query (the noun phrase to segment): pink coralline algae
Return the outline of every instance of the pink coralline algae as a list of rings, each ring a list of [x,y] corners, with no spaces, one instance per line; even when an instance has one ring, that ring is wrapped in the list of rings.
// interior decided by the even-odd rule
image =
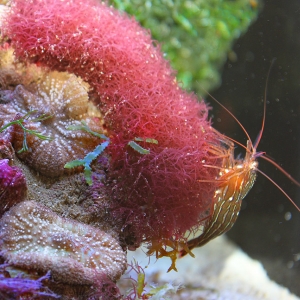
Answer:
[[[24,176],[21,171],[16,167],[9,165],[9,159],[2,159],[0,162],[0,216],[12,206],[17,203],[23,201],[25,198],[27,189],[26,185],[26,181]]]
[[[80,77],[91,86],[90,95],[103,117],[104,125],[111,142],[106,152],[111,157],[106,186],[111,199],[110,216],[123,224],[121,236],[128,246],[136,247],[143,241],[148,242],[170,240],[177,241],[183,239],[187,231],[196,230],[210,211],[212,198],[217,185],[218,167],[222,165],[224,154],[220,147],[220,135],[211,128],[208,118],[208,108],[204,102],[198,102],[195,96],[184,91],[180,88],[168,63],[164,58],[160,50],[147,31],[141,28],[137,22],[97,1],[14,0],[10,12],[4,22],[4,32],[9,38],[19,60],[37,64],[56,71],[66,71]],[[127,144],[139,137],[139,145],[151,152],[143,156]],[[145,142],[147,138],[158,140],[158,144]]]
[[[57,281],[70,284],[88,285],[92,285],[102,273],[113,280],[120,277],[126,268],[126,256],[116,240],[109,235],[100,230],[81,223],[60,217],[49,209],[33,201],[25,201],[10,209],[0,220],[0,255],[12,266],[27,270],[34,270],[45,273],[51,270],[51,276]]]

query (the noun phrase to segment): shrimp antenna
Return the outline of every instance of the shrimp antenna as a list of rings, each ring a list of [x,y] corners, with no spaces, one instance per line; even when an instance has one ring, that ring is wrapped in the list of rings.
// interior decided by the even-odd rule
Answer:
[[[235,115],[221,103],[213,96],[208,92],[209,91],[204,90],[207,94],[208,95],[232,117],[238,124],[242,129],[246,135],[248,140],[249,140],[251,144],[251,148],[253,151],[253,144],[251,139],[246,129],[245,128]],[[231,138],[228,138],[237,144],[241,145],[241,146],[247,150],[248,149],[244,146],[243,146],[238,142]]]
[[[266,115],[266,104],[268,85],[270,75],[272,67],[273,67],[274,63],[275,62],[277,58],[273,58],[270,66],[268,72],[267,76],[265,89],[264,94],[264,103],[263,112],[262,125],[258,135],[255,142],[253,146],[254,149],[258,149],[257,148],[261,140],[263,133],[265,125]]]
[[[251,145],[251,150],[256,150],[258,145],[259,145],[264,130],[266,117],[266,103],[267,95],[268,83],[271,71],[272,68],[277,58],[273,58],[270,66],[268,72],[267,76],[266,85],[264,93],[264,105],[263,112],[262,125],[257,138],[256,139],[255,143],[253,144],[252,140],[249,135],[246,129],[245,128],[235,115],[206,90],[204,90],[207,94],[233,118],[238,124],[244,132],[246,135]],[[237,144],[238,144],[247,150],[248,150],[247,147],[246,147],[242,145],[238,142],[231,138],[229,139],[231,140]]]

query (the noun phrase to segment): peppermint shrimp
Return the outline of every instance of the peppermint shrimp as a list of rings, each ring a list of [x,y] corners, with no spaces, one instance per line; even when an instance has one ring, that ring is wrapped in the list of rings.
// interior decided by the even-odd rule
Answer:
[[[299,212],[300,209],[288,194],[272,179],[265,173],[258,169],[258,163],[257,159],[261,158],[271,163],[276,167],[294,183],[300,187],[300,183],[294,179],[291,175],[263,152],[256,151],[260,142],[264,131],[266,115],[266,102],[267,86],[266,84],[264,99],[264,104],[262,124],[261,128],[255,143],[253,143],[247,131],[238,119],[221,103],[211,96],[220,106],[228,112],[239,125],[245,133],[247,137],[247,145],[245,146],[234,140],[224,135],[220,142],[227,144],[227,155],[224,155],[223,165],[220,169],[219,176],[217,179],[218,185],[214,194],[210,213],[209,217],[204,221],[203,230],[201,235],[188,241],[187,244],[188,249],[183,249],[179,252],[179,256],[182,257],[189,253],[193,248],[202,246],[218,236],[230,230],[236,221],[240,210],[242,201],[254,185],[258,171],[276,186],[296,208]],[[238,144],[246,150],[245,158],[241,159],[234,157],[234,144]],[[270,70],[267,77],[269,79]],[[206,167],[215,167],[209,165]]]

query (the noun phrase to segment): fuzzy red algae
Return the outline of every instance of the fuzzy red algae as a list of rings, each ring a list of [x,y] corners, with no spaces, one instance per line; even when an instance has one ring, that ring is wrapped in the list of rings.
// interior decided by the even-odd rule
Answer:
[[[219,135],[210,126],[207,115],[208,109],[204,102],[198,102],[195,96],[184,91],[178,85],[172,70],[148,32],[140,27],[138,23],[104,4],[100,4],[94,1],[22,0],[15,0],[4,24],[4,31],[11,41],[17,58],[26,62],[34,62],[53,70],[70,72],[88,82],[92,89],[96,104],[104,118],[106,128],[111,140],[108,152],[111,158],[109,170],[109,186],[114,203],[112,214],[124,223],[124,230],[131,230],[136,242],[174,238],[181,239],[188,230],[195,229],[205,216],[213,198],[218,170],[203,165],[221,165],[221,160],[213,149],[220,146]],[[159,144],[154,144],[139,142],[141,146],[150,150],[150,154],[142,155],[128,146],[128,142],[138,137],[156,139]]]

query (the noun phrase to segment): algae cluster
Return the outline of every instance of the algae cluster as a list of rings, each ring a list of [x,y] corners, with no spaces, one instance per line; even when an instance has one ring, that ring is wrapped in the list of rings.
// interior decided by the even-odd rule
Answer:
[[[234,41],[242,35],[256,18],[262,4],[255,0],[195,0],[191,1],[173,0],[111,0],[108,2],[118,9],[125,11],[136,18],[140,22],[142,26],[151,30],[153,38],[162,44],[162,49],[166,54],[166,58],[170,60],[173,68],[178,72],[177,77],[182,83],[185,88],[192,89],[200,94],[204,92],[198,89],[200,88],[208,90],[220,85],[220,70],[228,56],[232,61],[236,59],[235,55],[231,50]]]

